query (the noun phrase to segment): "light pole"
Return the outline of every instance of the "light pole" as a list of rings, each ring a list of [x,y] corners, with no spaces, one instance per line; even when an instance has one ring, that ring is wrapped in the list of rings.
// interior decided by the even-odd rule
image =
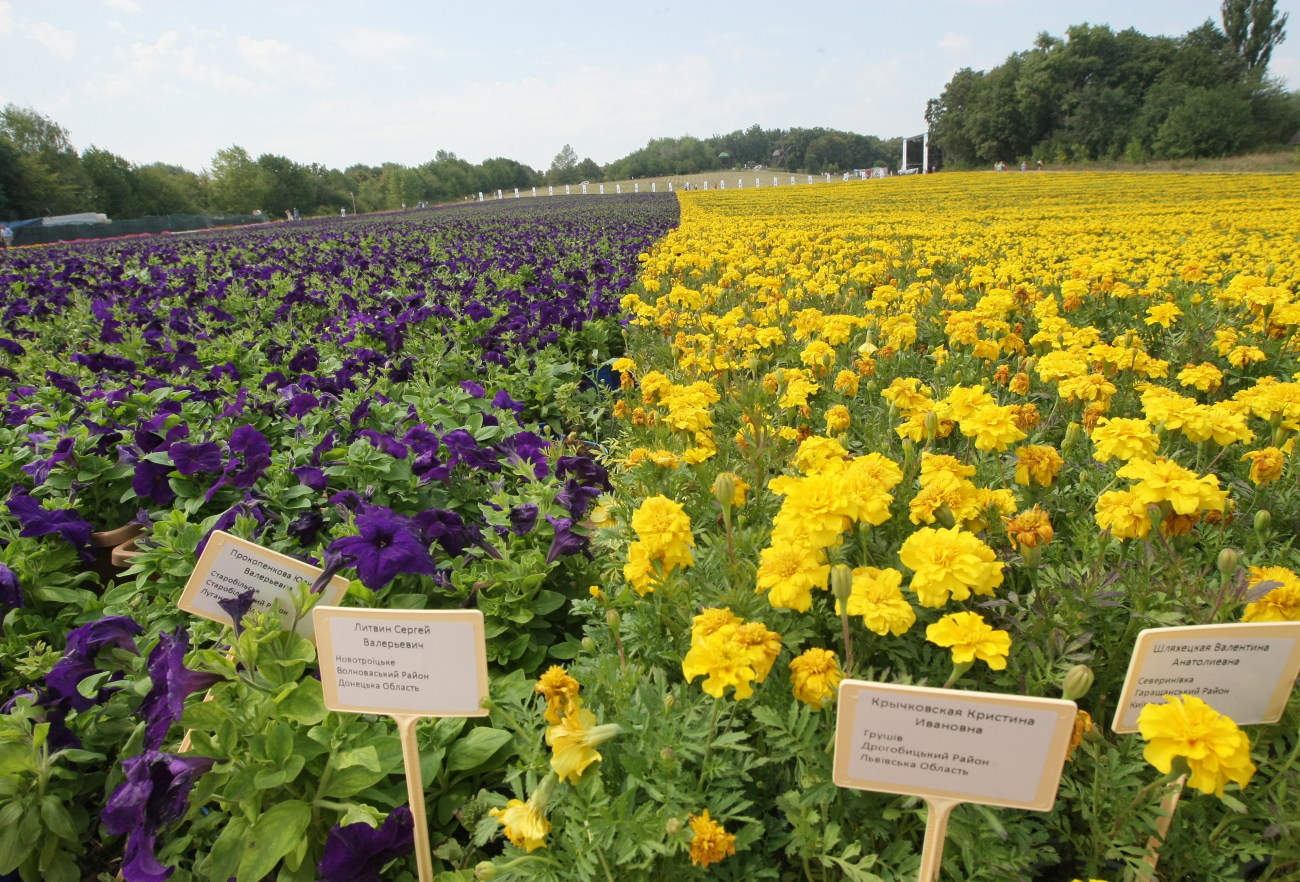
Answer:
[[[356,205],[355,192],[350,191],[350,193],[352,200],[354,212],[354,216],[357,212]]]

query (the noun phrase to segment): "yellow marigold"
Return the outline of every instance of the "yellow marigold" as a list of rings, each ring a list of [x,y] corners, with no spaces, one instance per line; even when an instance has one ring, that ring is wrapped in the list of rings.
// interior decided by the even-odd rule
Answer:
[[[780,635],[767,630],[760,622],[744,623],[743,619],[737,617],[706,634],[693,634],[691,647],[682,662],[683,673],[689,683],[699,676],[706,676],[701,685],[704,692],[718,699],[722,699],[729,686],[734,689],[733,697],[737,700],[749,698],[753,693],[752,684],[763,682],[780,651]]]
[[[837,474],[842,484],[846,504],[844,511],[851,520],[879,526],[891,517],[891,506],[894,498],[890,492],[902,479],[902,470],[895,462],[878,453],[870,453],[853,459]]]
[[[615,724],[596,725],[596,717],[589,710],[581,709],[565,716],[559,723],[548,728],[545,735],[545,741],[552,749],[551,767],[561,781],[576,785],[587,767],[603,758],[594,748],[620,734],[622,728]]]
[[[1148,308],[1144,321],[1148,325],[1159,325],[1165,328],[1170,328],[1183,313],[1176,305],[1170,302],[1164,302]]]
[[[654,582],[658,577],[655,568],[656,560],[651,558],[647,553],[644,543],[634,541],[628,547],[628,560],[623,569],[624,578],[639,596],[643,596],[647,593],[654,590]]]
[[[938,472],[946,472],[957,478],[967,478],[973,476],[976,472],[976,467],[965,463],[953,456],[944,454],[923,453],[921,459],[920,480],[923,485]]]
[[[909,377],[897,377],[891,382],[890,386],[881,392],[881,396],[901,412],[908,413],[921,408],[928,408],[933,395],[932,390],[918,379]]]
[[[1256,451],[1250,451],[1242,456],[1241,461],[1250,461],[1250,480],[1257,485],[1261,485],[1277,481],[1281,476],[1285,459],[1281,450],[1276,447],[1270,446]]]
[[[1248,365],[1263,362],[1268,358],[1266,354],[1260,347],[1243,345],[1232,348],[1225,356],[1230,365],[1239,369],[1243,368]]]
[[[1074,751],[1080,746],[1085,736],[1095,728],[1091,715],[1087,711],[1080,709],[1076,711],[1076,717],[1073,725],[1067,752],[1067,760],[1072,759]]]
[[[859,567],[853,570],[851,592],[844,608],[845,614],[862,616],[864,626],[880,636],[890,634],[901,637],[916,621],[915,611],[905,598],[901,590],[902,572],[892,568]]]
[[[1022,550],[1049,544],[1054,537],[1054,531],[1048,514],[1036,505],[1031,509],[1021,513],[1013,518],[1006,519],[1006,530],[1009,537],[1018,548]]]
[[[729,833],[719,824],[710,817],[707,808],[700,816],[690,815],[688,822],[692,832],[690,848],[690,860],[694,864],[704,868],[727,857],[735,854],[735,836]]]
[[[489,814],[503,826],[506,837],[515,847],[525,848],[528,853],[545,846],[545,837],[551,829],[551,825],[544,812],[550,796],[558,779],[553,774],[546,776],[526,803],[518,799],[510,799],[505,809],[490,809]]]
[[[547,703],[547,708],[544,714],[545,719],[553,725],[559,723],[562,718],[576,711],[582,704],[579,694],[580,685],[562,666],[551,666],[538,680],[535,686],[535,692],[543,696]]]
[[[840,442],[832,438],[815,435],[801,441],[794,458],[795,466],[803,475],[811,475],[831,471],[839,471],[849,454]]]
[[[851,414],[847,407],[843,405],[836,405],[825,412],[825,420],[828,433],[836,433],[845,431],[851,424]]]
[[[921,478],[921,489],[909,502],[910,520],[916,524],[930,524],[936,521],[945,507],[955,520],[965,520],[979,515],[979,489],[967,479],[945,471],[937,471]]]
[[[973,438],[976,448],[985,451],[1003,451],[1010,445],[1026,438],[1026,433],[1017,426],[1012,407],[992,405],[979,408],[958,423],[963,434]]]
[[[1256,770],[1250,756],[1249,740],[1232,719],[1218,712],[1198,697],[1165,695],[1165,703],[1145,705],[1137,718],[1139,730],[1146,743],[1144,758],[1162,773],[1168,774],[1173,769],[1173,761],[1181,756],[1190,770],[1189,785],[1204,793],[1222,796],[1226,782],[1233,781],[1244,789]]]
[[[992,628],[979,614],[972,612],[959,612],[946,615],[926,628],[926,641],[951,650],[953,665],[969,664],[977,660],[983,661],[993,670],[1003,670],[1006,666],[1006,658],[1011,645],[1009,632]]]
[[[794,698],[820,711],[835,695],[838,686],[844,675],[838,664],[836,652],[816,647],[807,650],[790,663],[791,678]]]
[[[996,406],[996,402],[992,395],[984,391],[983,385],[969,386],[956,385],[941,402],[946,408],[946,412],[949,417],[959,422],[970,418],[985,408]]]
[[[1220,489],[1218,476],[1212,474],[1201,476],[1167,458],[1159,458],[1153,461],[1131,460],[1116,472],[1119,477],[1135,480],[1139,483],[1133,488],[1139,500],[1145,504],[1158,504],[1168,501],[1176,514],[1191,514],[1198,511],[1224,511],[1227,499],[1227,490]]]
[[[846,369],[838,372],[834,381],[833,387],[835,391],[840,392],[850,397],[857,396],[859,385],[859,378],[857,374]]]
[[[614,403],[613,412],[614,417],[618,419],[627,419],[633,412],[631,406],[624,400],[620,399]]]
[[[992,597],[994,588],[1002,583],[1004,564],[996,559],[995,553],[975,536],[958,528],[935,529],[926,527],[914,532],[903,544],[899,553],[901,562],[913,572],[911,587],[923,606],[934,608],[942,607],[951,597],[965,601],[973,593]]]
[[[1095,506],[1095,520],[1099,527],[1110,532],[1113,537],[1122,540],[1146,537],[1150,532],[1152,524],[1146,505],[1133,490],[1119,490],[1102,493]]]
[[[1219,368],[1210,362],[1203,362],[1196,365],[1188,365],[1176,376],[1181,385],[1193,387],[1203,392],[1210,392],[1218,389],[1222,382],[1223,374]]]
[[[1091,373],[1086,375],[1069,378],[1058,383],[1058,392],[1062,400],[1069,402],[1106,402],[1117,392],[1117,387],[1103,375],[1099,373]]]
[[[1036,404],[1032,403],[1011,406],[1013,417],[1016,426],[1025,432],[1029,432],[1036,428],[1041,421],[1041,414]]]
[[[1016,483],[1028,486],[1035,484],[1045,487],[1050,487],[1065,462],[1054,447],[1042,445],[1027,445],[1017,448],[1016,453],[1017,458],[1015,472]]]
[[[1015,394],[1023,396],[1028,393],[1030,382],[1030,378],[1028,374],[1022,371],[1015,374],[1010,380],[1008,386],[1009,390]]]
[[[1089,433],[1094,446],[1094,458],[1101,463],[1116,458],[1126,461],[1134,459],[1153,459],[1160,443],[1149,422],[1141,419],[1102,417]]]
[[[773,521],[775,531],[782,531],[794,522],[799,522],[807,532],[810,544],[818,548],[825,548],[837,544],[840,536],[850,525],[849,517],[850,503],[847,490],[838,474],[820,473],[798,478],[783,476],[769,481],[769,489],[785,498]]]
[[[790,542],[782,542],[760,551],[760,563],[757,573],[757,593],[766,592],[771,606],[805,612],[811,607],[811,592],[814,588],[826,589],[830,568],[820,550]]]
[[[694,562],[689,550],[694,544],[689,517],[685,512],[682,505],[662,495],[656,495],[643,501],[631,518],[631,525],[649,558],[663,560],[666,567],[689,566]]]
[[[1269,590],[1255,601],[1246,605],[1242,618],[1244,622],[1277,621],[1300,621],[1300,578],[1290,569],[1278,566],[1251,566],[1249,570],[1249,594],[1253,595],[1262,590]]]

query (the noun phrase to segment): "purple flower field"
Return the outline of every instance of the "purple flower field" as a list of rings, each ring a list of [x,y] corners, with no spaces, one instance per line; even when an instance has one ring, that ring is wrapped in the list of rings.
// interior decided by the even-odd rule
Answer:
[[[344,865],[380,867],[402,851],[389,838],[355,832],[404,801],[395,736],[380,724],[325,715],[311,644],[235,597],[224,603],[232,628],[185,615],[175,602],[212,530],[224,530],[352,579],[345,602],[352,606],[480,608],[486,616],[491,662],[501,670],[528,673],[575,650],[557,612],[594,579],[585,520],[609,479],[593,455],[604,427],[613,359],[623,353],[619,299],[638,272],[638,256],[678,221],[673,196],[510,201],[398,214],[31,249],[0,256],[0,695],[7,702],[0,718],[0,811],[28,818],[0,837],[0,876],[77,880],[120,870],[128,881],[174,878],[317,878]],[[454,827],[456,799],[478,787],[472,774],[500,761],[488,750],[460,758],[433,821]],[[142,529],[125,568],[110,565],[99,534],[134,522]],[[335,755],[368,744],[363,775]],[[266,817],[298,838],[269,845]],[[438,729],[449,746],[465,721]],[[214,701],[185,700],[210,686]],[[372,839],[382,859],[365,856]]]

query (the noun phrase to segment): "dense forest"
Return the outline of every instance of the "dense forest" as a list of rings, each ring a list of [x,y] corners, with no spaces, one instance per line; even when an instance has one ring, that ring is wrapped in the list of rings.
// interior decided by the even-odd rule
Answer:
[[[949,165],[967,166],[1035,159],[1054,162],[1121,159],[1134,161],[1234,155],[1286,143],[1300,128],[1300,102],[1296,93],[1287,91],[1266,72],[1273,48],[1284,40],[1287,15],[1277,13],[1274,0],[1225,0],[1222,5],[1222,28],[1210,21],[1180,37],[1151,37],[1130,29],[1116,33],[1108,27],[1083,24],[1069,28],[1063,39],[1042,33],[1033,48],[1014,54],[989,72],[960,69],[947,84],[940,97],[929,102],[926,115],[932,139]]]
[[[1037,159],[1053,162],[1156,159],[1231,155],[1284,144],[1300,129],[1300,93],[1289,92],[1267,73],[1272,50],[1285,39],[1286,14],[1278,14],[1275,0],[1222,0],[1222,27],[1210,21],[1180,37],[1147,36],[1132,29],[1116,32],[1104,25],[1077,24],[1059,38],[1042,33],[1033,48],[1012,55],[990,71],[959,70],[925,110],[932,143],[950,168]],[[455,202],[478,192],[698,173],[722,168],[764,166],[816,174],[897,163],[902,141],[822,128],[764,129],[756,125],[724,135],[653,138],[645,147],[603,166],[565,144],[545,172],[503,157],[474,164],[441,149],[423,165],[355,165],[341,171],[268,153],[255,158],[237,144],[217,151],[208,168],[197,172],[161,163],[138,165],[97,146],[78,153],[66,129],[36,110],[10,104],[0,111],[0,220],[96,211],[117,219],[173,214],[269,212],[274,217],[296,208],[306,215],[391,209],[423,202]]]

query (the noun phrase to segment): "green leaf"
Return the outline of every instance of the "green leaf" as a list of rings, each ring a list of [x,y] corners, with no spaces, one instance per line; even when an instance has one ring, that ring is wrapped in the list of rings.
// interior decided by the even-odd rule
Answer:
[[[355,766],[360,766],[370,771],[377,772],[381,770],[377,750],[372,746],[368,745],[363,747],[341,751],[335,754],[332,760],[332,765],[337,769],[344,769]]]
[[[323,689],[319,680],[308,678],[297,683],[295,688],[282,695],[277,702],[277,708],[280,714],[287,719],[308,726],[315,725],[323,720],[327,712],[323,699]]]
[[[76,841],[79,835],[76,829],[71,815],[58,797],[51,794],[45,796],[41,801],[40,806],[41,818],[47,828],[57,836],[67,841]]]
[[[236,876],[237,882],[258,882],[272,872],[277,864],[298,845],[305,833],[311,818],[310,804],[300,800],[290,800],[273,806],[259,817],[246,837],[244,853],[240,860]]]
[[[513,738],[509,732],[489,727],[477,727],[469,732],[466,736],[452,745],[448,755],[447,766],[450,770],[459,771],[474,769],[485,763],[504,745]]]
[[[210,850],[207,867],[203,868],[205,877],[215,879],[228,879],[236,873],[243,850],[243,838],[249,826],[246,819],[236,816],[227,823]]]

